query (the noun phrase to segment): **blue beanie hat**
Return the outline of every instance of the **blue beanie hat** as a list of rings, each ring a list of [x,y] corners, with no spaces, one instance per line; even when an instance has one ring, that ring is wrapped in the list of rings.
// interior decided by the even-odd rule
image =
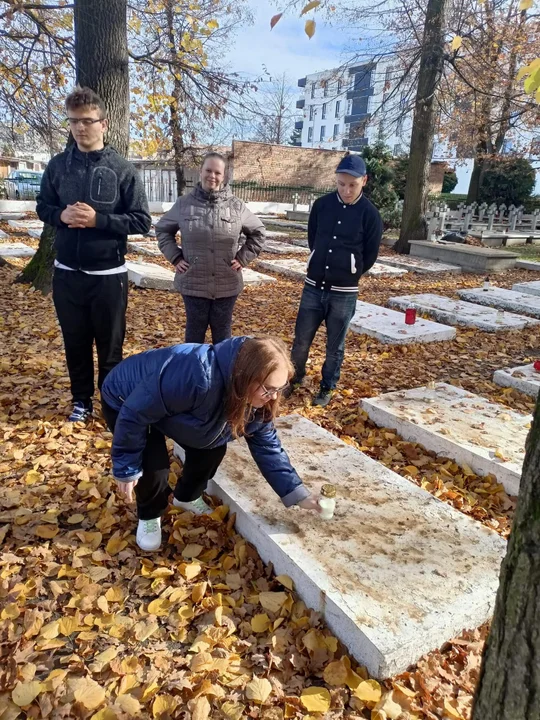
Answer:
[[[336,169],[336,173],[346,173],[355,177],[361,177],[367,174],[366,166],[364,160],[358,155],[348,154],[341,160]]]

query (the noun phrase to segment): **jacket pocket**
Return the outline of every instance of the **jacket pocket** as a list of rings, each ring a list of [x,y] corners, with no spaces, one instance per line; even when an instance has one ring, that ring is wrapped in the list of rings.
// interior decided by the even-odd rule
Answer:
[[[119,179],[115,171],[109,167],[103,166],[97,166],[92,171],[90,183],[90,200],[95,203],[108,204],[113,204],[117,201]]]
[[[315,250],[314,250],[310,252],[310,253],[307,260],[306,269],[308,270],[312,259],[315,252]]]

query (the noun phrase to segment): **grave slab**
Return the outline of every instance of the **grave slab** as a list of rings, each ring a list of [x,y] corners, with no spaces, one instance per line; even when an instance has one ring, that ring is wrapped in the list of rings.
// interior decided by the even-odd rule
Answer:
[[[465,245],[460,243],[417,241],[410,241],[411,248],[410,255],[414,257],[420,257],[430,260],[439,261],[460,266],[464,272],[483,273],[481,274],[500,272],[513,268],[519,256],[515,253],[490,248]]]
[[[278,227],[282,227],[291,228],[297,230],[302,230],[307,232],[307,223],[294,222],[290,221],[273,219],[268,219],[267,223]]]
[[[540,262],[531,261],[527,260],[518,260],[516,263],[516,269],[523,269],[533,271],[540,272]]]
[[[7,233],[0,229],[0,239],[7,239],[9,237]]]
[[[434,389],[422,387],[404,391],[393,392],[362,400],[361,405],[372,421],[379,426],[393,429],[407,441],[416,442],[440,455],[468,465],[473,471],[480,475],[493,474],[509,494],[517,496],[525,452],[525,443],[532,417],[518,414],[501,405],[490,402],[482,397],[445,383],[437,383]]]
[[[418,317],[414,325],[406,325],[404,321],[404,313],[361,301],[357,301],[355,314],[351,321],[350,328],[353,332],[373,337],[384,343],[397,344],[423,343],[452,340],[456,334],[456,330],[452,327],[419,318]]]
[[[459,296],[465,300],[480,304],[502,309],[514,312],[527,314],[540,319],[540,299],[528,294],[497,287],[491,287],[486,290],[481,288],[475,289],[466,289],[458,291]]]
[[[36,251],[29,246],[23,243],[0,243],[0,256],[4,258],[10,258],[8,257],[17,258],[32,257]]]
[[[408,307],[415,307],[419,312],[427,314],[436,320],[447,324],[468,327],[475,327],[488,332],[492,332],[521,329],[531,325],[537,325],[540,321],[508,312],[500,312],[494,309],[473,303],[456,300],[442,296],[427,293],[401,296],[389,298],[388,305],[393,308],[404,310]]]
[[[304,279],[306,275],[306,262],[297,259],[285,258],[281,259],[257,260],[257,266],[262,269],[267,270],[295,279]]]
[[[136,286],[141,288],[174,291],[174,271],[164,268],[159,265],[150,263],[127,261],[126,264],[128,271],[128,280],[132,281]]]
[[[293,245],[302,247],[306,248],[309,248],[309,246],[307,238],[297,238],[289,236],[288,236],[285,241],[286,242]]]
[[[281,231],[269,231],[267,230],[265,234],[267,238],[273,238],[288,237],[288,233]]]
[[[147,242],[139,241],[135,242],[131,241],[128,241],[127,246],[129,252],[138,253],[142,255],[154,256],[158,257],[163,255],[159,249],[158,243],[154,241],[145,241]]]
[[[266,240],[263,248],[263,252],[281,255],[294,253],[306,255],[309,255],[309,249],[303,247],[293,246],[287,243],[270,240]]]
[[[425,260],[421,258],[406,256],[387,257],[386,255],[381,258],[386,265],[405,269],[411,272],[422,274],[431,274],[446,273],[459,274],[463,271],[460,266],[434,261]]]
[[[507,546],[501,537],[345,443],[307,419],[294,415],[276,420],[277,429],[294,466],[313,492],[318,493],[322,484],[331,480],[338,490],[335,519],[323,521],[314,513],[284,507],[259,472],[244,441],[230,443],[226,457],[208,490],[222,499],[236,515],[236,529],[255,546],[264,561],[272,563],[277,574],[290,575],[303,602],[322,614],[327,625],[371,675],[382,679],[404,670],[424,653],[439,647],[466,628],[477,627],[492,615],[498,583],[499,567]]]
[[[34,229],[43,230],[44,223],[39,220],[8,220],[8,225],[14,229],[20,231],[25,231],[29,229]]]
[[[38,240],[41,238],[42,230],[38,229],[31,228],[27,230],[26,234],[30,237]]]
[[[517,283],[512,286],[512,290],[514,291],[531,295],[540,296],[540,281],[530,281],[532,282]]]
[[[496,371],[493,377],[493,381],[497,384],[504,387],[511,387],[531,396],[536,397],[540,389],[540,373],[534,369],[534,364],[512,368],[508,368]]]
[[[372,267],[366,274],[367,276],[380,277],[401,277],[409,272],[405,269],[394,267],[384,263],[376,262]]]
[[[128,279],[133,282],[138,287],[152,289],[175,291],[174,284],[174,271],[168,269],[156,264],[150,263],[127,261],[126,265],[128,269]],[[242,271],[244,286],[251,286],[275,282],[275,278],[264,275],[255,271],[250,268],[244,268]]]
[[[18,220],[24,218],[24,213],[12,212],[0,212],[0,220],[8,221],[11,220]]]

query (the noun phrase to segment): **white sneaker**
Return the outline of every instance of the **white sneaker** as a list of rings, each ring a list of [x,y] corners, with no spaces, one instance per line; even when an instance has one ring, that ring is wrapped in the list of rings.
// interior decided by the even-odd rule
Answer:
[[[160,548],[162,536],[161,535],[161,519],[159,516],[158,518],[146,520],[139,520],[136,535],[136,540],[137,544],[142,550],[149,551],[154,551]]]
[[[195,501],[185,502],[180,501],[175,498],[173,500],[173,506],[188,511],[192,512],[197,515],[205,514],[209,514],[213,512],[213,509],[204,501],[202,497],[198,497]]]

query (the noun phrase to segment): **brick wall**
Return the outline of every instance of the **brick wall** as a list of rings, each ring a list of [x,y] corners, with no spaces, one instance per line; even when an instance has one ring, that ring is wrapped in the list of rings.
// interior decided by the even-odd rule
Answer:
[[[251,181],[264,184],[276,184],[297,187],[329,188],[335,185],[335,169],[347,151],[336,151],[234,140],[229,162],[229,176],[234,182]],[[441,191],[446,163],[433,161],[430,172],[430,192],[436,193]]]
[[[255,181],[259,183],[287,185],[296,187],[305,186],[320,188],[333,187],[335,182],[335,169],[346,151],[335,151],[234,140],[231,161],[232,178],[234,182]]]

